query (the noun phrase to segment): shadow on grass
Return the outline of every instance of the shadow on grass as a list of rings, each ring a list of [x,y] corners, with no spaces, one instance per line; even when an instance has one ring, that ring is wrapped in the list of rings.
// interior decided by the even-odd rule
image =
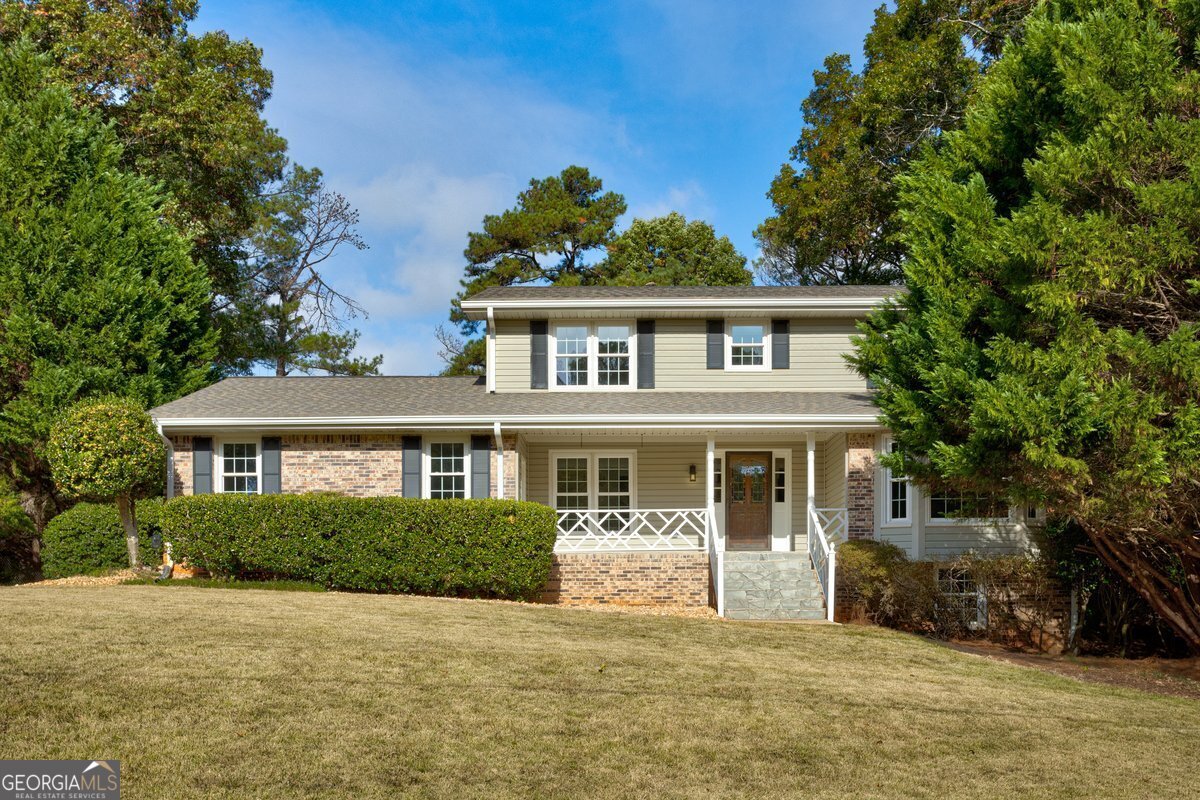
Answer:
[[[121,585],[149,585],[167,587],[181,587],[223,589],[237,589],[316,592],[326,592],[325,587],[319,584],[303,581],[281,580],[267,580],[261,581],[211,578],[175,578],[163,580],[148,576],[135,578],[124,581]]]

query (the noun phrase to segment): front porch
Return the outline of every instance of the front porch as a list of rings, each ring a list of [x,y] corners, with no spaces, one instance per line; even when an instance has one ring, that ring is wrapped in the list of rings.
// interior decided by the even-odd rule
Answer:
[[[819,600],[818,617],[832,618],[832,608],[823,599],[832,596],[837,543],[852,533],[870,536],[873,529],[873,474],[854,474],[852,464],[862,464],[858,472],[873,471],[874,434],[843,430],[755,431],[704,432],[577,432],[525,431],[507,440],[506,449],[517,452],[519,496],[555,507],[558,518],[557,561],[562,565],[555,588],[561,598],[592,596],[614,573],[633,576],[663,571],[662,555],[677,554],[671,568],[707,561],[708,601],[723,616],[787,616],[786,601],[804,601],[803,614],[811,617],[813,596]],[[653,581],[646,598],[633,591],[615,594],[611,602],[661,602],[671,589]],[[570,588],[575,575],[586,576],[587,591]],[[694,601],[696,591],[683,592]]]

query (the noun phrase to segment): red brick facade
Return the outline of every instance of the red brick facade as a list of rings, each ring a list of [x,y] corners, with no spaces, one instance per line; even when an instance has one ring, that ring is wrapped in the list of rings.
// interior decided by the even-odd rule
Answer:
[[[848,537],[852,539],[872,538],[875,530],[875,484],[877,469],[875,450],[875,434],[858,432],[847,434],[847,458],[848,470],[847,477]]]
[[[631,552],[627,553],[565,553],[555,554],[551,577],[540,598],[542,602],[572,605],[606,604],[615,605],[706,606],[709,602],[709,563],[705,553],[677,552]]]

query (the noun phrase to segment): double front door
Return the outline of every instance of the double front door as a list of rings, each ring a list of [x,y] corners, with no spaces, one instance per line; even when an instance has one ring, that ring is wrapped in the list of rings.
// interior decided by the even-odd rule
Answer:
[[[727,548],[735,550],[770,550],[771,520],[771,454],[767,452],[726,453],[726,476],[727,496],[725,502]]]

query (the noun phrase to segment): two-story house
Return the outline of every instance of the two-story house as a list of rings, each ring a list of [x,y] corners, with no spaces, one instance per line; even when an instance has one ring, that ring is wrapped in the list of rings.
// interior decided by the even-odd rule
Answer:
[[[857,320],[897,290],[891,287],[506,287],[488,289],[461,304],[468,317],[486,323],[487,377],[257,377],[228,379],[152,411],[171,448],[171,493],[336,491],[348,494],[445,498],[514,497],[550,505],[559,513],[555,568],[545,599],[567,602],[713,604],[720,614],[745,618],[830,616],[836,545],[848,537],[891,540],[919,560],[964,552],[1010,552],[1027,547],[1027,512],[1013,508],[993,519],[963,520],[957,496],[931,497],[879,466],[876,454],[891,446],[865,383],[845,362]]]

